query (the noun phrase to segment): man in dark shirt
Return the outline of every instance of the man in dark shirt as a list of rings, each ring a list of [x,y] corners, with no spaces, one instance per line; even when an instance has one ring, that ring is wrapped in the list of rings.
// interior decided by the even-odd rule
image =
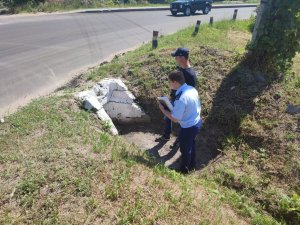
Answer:
[[[186,84],[193,87],[196,87],[196,74],[194,70],[191,66],[189,60],[189,49],[185,48],[177,48],[176,51],[172,52],[171,54],[175,59],[178,66],[178,70],[182,72],[184,76]],[[170,139],[170,136],[172,128],[172,123],[170,119],[166,117],[164,118],[165,122],[164,133],[160,138],[156,139],[156,141],[166,141]],[[175,94],[176,90],[171,90],[171,95],[170,93],[171,101],[173,104],[175,100]],[[178,142],[177,138],[174,144],[175,146]]]
[[[185,83],[190,86],[195,87],[196,87],[196,74],[194,70],[191,66],[189,60],[189,50],[186,48],[179,48],[174,52],[170,54],[175,58],[176,62],[178,65],[178,70],[180,70],[183,74],[185,78]]]

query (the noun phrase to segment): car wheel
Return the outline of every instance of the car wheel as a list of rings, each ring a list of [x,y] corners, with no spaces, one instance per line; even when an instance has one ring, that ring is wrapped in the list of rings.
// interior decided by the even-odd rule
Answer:
[[[177,12],[171,11],[171,14],[174,16],[178,15],[177,14]]]
[[[189,7],[188,6],[185,10],[184,14],[187,16],[190,16],[191,14],[191,8]]]
[[[208,14],[210,12],[211,8],[210,6],[206,5],[204,9],[203,10],[203,14]]]

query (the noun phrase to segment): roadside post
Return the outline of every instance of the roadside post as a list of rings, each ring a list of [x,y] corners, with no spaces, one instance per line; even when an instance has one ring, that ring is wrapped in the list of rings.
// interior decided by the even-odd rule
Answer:
[[[199,32],[199,29],[201,22],[200,20],[197,20],[194,32],[193,34],[194,36],[198,34],[197,33]]]
[[[152,49],[156,49],[158,45],[158,33],[160,32],[156,31],[153,31],[153,36],[152,45]]]
[[[210,17],[210,23],[209,21],[210,25],[213,25],[213,17]]]
[[[235,9],[234,12],[233,16],[233,20],[236,20],[238,9]]]

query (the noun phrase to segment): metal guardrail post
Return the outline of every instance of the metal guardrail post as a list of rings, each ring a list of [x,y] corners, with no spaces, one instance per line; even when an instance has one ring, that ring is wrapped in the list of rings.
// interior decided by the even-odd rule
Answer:
[[[156,49],[158,45],[158,33],[160,32],[156,31],[153,31],[153,36],[152,45],[152,49]]]
[[[235,9],[234,12],[233,16],[233,20],[236,20],[237,16],[238,9]]]
[[[201,22],[200,20],[197,20],[195,28],[193,35],[196,35],[198,33]]]

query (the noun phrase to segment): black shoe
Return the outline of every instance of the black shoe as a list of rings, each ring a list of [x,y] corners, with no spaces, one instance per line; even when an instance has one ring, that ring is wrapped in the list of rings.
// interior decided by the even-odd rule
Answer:
[[[185,167],[181,166],[179,170],[176,171],[182,174],[188,174],[190,172],[187,167]]]
[[[166,135],[162,135],[162,136],[155,139],[156,142],[166,141],[170,140],[170,136]]]
[[[193,171],[195,171],[195,167],[193,166],[188,167],[184,166],[181,166],[179,170],[176,171],[183,174],[188,174],[192,172]]]

